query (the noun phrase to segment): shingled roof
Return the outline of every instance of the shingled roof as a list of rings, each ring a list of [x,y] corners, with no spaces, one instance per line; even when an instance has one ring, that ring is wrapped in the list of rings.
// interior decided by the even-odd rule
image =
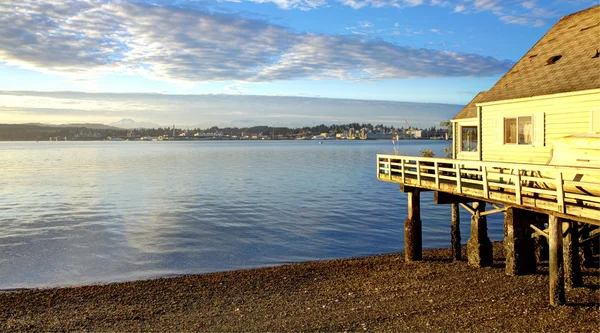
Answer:
[[[454,120],[459,119],[476,118],[477,116],[477,112],[476,103],[478,103],[483,97],[486,92],[485,91],[479,93],[453,118]]]
[[[585,10],[563,17],[478,101],[478,103],[521,98],[584,90],[600,88],[600,55],[598,54],[600,46],[600,4]]]

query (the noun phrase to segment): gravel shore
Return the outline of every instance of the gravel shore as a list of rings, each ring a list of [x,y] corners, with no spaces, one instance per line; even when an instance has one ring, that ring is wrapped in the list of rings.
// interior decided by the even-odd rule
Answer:
[[[470,268],[466,262],[451,262],[449,249],[424,251],[424,262],[406,264],[401,253],[363,258],[304,263],[276,267],[91,286],[8,292],[0,293],[0,331],[207,331],[211,332],[240,331],[336,331],[448,332],[452,331],[549,332],[591,331],[600,332],[600,270],[584,269],[584,286],[567,292],[567,305],[553,308],[548,305],[548,283],[547,266],[539,265],[538,273],[525,276],[509,277],[504,274],[501,243],[494,243],[495,267],[479,269]]]

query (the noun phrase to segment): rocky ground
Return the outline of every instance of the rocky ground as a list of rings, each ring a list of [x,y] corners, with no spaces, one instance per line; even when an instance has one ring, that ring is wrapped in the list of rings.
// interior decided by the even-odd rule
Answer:
[[[494,267],[479,269],[470,268],[466,262],[451,262],[449,249],[424,251],[424,262],[406,264],[401,254],[395,254],[353,259],[306,263],[267,268],[102,285],[0,293],[0,331],[208,331],[212,332],[241,331],[348,331],[439,332],[460,331],[543,332],[600,331],[600,270],[588,269],[584,271],[585,286],[567,291],[567,305],[553,308],[548,305],[548,282],[547,267],[540,265],[538,274],[510,277],[504,274],[502,256],[496,255]],[[494,253],[502,254],[501,244],[495,244]]]

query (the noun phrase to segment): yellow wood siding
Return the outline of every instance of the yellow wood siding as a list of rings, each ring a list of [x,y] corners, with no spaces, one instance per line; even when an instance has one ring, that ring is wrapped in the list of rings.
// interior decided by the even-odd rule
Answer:
[[[498,103],[482,104],[482,126],[481,130],[482,146],[482,161],[499,161],[546,164],[551,157],[552,141],[558,138],[579,133],[589,133],[591,124],[591,110],[600,107],[600,92],[596,91],[587,94],[531,99],[524,99],[520,101],[512,101],[505,103]],[[509,145],[497,143],[496,132],[504,129],[498,129],[496,122],[501,117],[509,117],[533,115],[543,113],[545,121],[545,145],[541,146],[523,145]]]

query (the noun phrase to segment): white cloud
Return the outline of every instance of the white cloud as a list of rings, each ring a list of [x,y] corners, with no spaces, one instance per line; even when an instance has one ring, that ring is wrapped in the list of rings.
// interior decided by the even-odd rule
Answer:
[[[457,5],[456,4],[455,8],[453,12],[460,13],[460,12],[464,12],[466,10],[466,6],[461,4]]]
[[[0,123],[33,122],[65,123],[74,122],[94,122],[111,123],[124,118],[131,118],[139,122],[151,122],[161,125],[174,124],[193,127],[197,125],[204,128],[212,126],[247,126],[273,124],[280,126],[304,126],[313,122],[353,122],[398,124],[402,126],[404,117],[428,127],[455,115],[462,107],[461,105],[424,103],[296,97],[229,95],[174,95],[152,94],[98,94],[67,92],[0,91],[0,101],[10,101],[10,104],[0,104]]]
[[[528,9],[532,9],[534,8],[536,4],[536,0],[529,0],[527,1],[523,1],[521,2],[521,6]]]
[[[203,82],[225,81],[248,82],[265,82],[306,78],[321,79],[373,80],[424,77],[486,76],[507,72],[512,62],[470,54],[457,54],[435,50],[419,49],[373,40],[366,40],[349,36],[334,36],[296,33],[258,20],[244,19],[234,15],[218,14],[136,3],[119,2],[75,1],[64,3],[23,2],[17,0],[0,4],[0,59],[7,63],[40,71],[57,73],[74,78],[94,78],[109,72],[142,75],[153,79],[176,82],[185,85]]]
[[[534,12],[544,9],[536,8],[537,0],[506,1],[496,0],[431,0],[427,2],[424,0],[219,0],[234,2],[248,1],[256,3],[272,3],[284,10],[294,9],[311,10],[337,3],[356,9],[360,9],[368,7],[377,8],[391,7],[402,8],[413,7],[423,5],[428,5],[436,7],[445,7],[452,8],[452,13],[467,13],[490,12],[499,17],[501,21],[511,24],[519,24],[537,26],[544,25],[545,21]],[[578,3],[579,2],[594,2],[586,0],[573,0],[568,2]],[[552,18],[556,16],[553,12]]]

